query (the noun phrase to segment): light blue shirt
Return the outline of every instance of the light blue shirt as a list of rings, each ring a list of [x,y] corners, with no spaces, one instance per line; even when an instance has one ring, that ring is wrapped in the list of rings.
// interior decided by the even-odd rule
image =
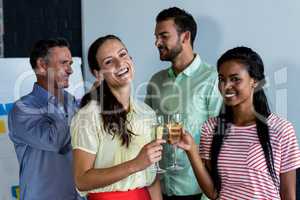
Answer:
[[[19,175],[20,179],[20,199],[25,200],[74,200],[80,199],[75,189],[72,170],[72,154],[71,141],[69,129],[69,124],[71,119],[77,108],[77,104],[74,97],[64,91],[64,105],[58,103],[57,99],[36,83],[33,87],[33,91],[16,102],[8,117],[9,133],[9,138],[13,141],[20,167]]]
[[[183,71],[176,76],[172,68],[165,69],[153,75],[147,87],[147,94],[145,102],[159,114],[163,114],[182,113],[184,117],[184,128],[191,133],[194,138],[196,143],[199,144],[201,132],[200,132],[202,124],[210,117],[218,115],[220,109],[222,104],[222,98],[218,90],[218,80],[216,68],[207,64],[202,62],[199,55],[195,55],[195,57],[191,64]],[[201,192],[193,171],[185,152],[178,148],[177,153],[177,163],[185,168],[179,171],[173,172],[169,171],[162,175],[162,179],[161,186],[164,194],[169,196],[176,195],[193,195]],[[164,148],[162,160],[160,163],[163,168],[171,165],[173,161],[173,150],[171,145],[165,145]]]

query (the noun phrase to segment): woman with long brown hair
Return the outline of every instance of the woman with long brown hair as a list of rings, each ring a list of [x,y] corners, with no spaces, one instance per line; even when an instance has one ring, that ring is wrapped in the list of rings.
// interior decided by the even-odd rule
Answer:
[[[123,199],[140,200],[161,199],[160,185],[155,173],[151,169],[151,165],[160,160],[163,140],[157,140],[153,141],[152,126],[156,119],[154,111],[144,103],[136,101],[130,96],[131,88],[131,82],[133,78],[134,70],[132,60],[125,46],[119,38],[113,35],[108,35],[99,38],[90,46],[88,54],[89,67],[94,74],[101,76],[103,80],[100,85],[85,96],[81,104],[81,108],[73,120],[71,126],[72,140],[74,159],[74,170],[75,182],[78,189],[83,195],[87,195],[88,200],[106,200]]]

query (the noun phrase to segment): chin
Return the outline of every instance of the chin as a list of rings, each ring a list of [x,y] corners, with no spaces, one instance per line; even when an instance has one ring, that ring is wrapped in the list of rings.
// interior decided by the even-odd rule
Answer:
[[[59,86],[60,89],[68,88],[69,87],[69,83],[67,82],[68,83],[63,83],[60,85]]]
[[[133,79],[128,79],[123,81],[122,81],[121,85],[124,86],[131,84],[132,80]]]
[[[227,106],[232,106],[232,107],[237,105],[239,103],[232,101],[224,101],[224,104]]]
[[[160,60],[163,61],[169,61],[169,59],[168,58],[164,56],[160,56]]]

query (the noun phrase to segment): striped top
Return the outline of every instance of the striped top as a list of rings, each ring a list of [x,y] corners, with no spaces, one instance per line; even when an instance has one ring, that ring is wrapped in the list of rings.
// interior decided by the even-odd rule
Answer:
[[[227,135],[223,143],[218,160],[218,167],[222,185],[221,186],[220,199],[280,199],[279,188],[275,187],[273,180],[269,174],[263,150],[260,144],[257,134],[256,125],[255,124],[248,126],[238,126],[232,125],[228,128]],[[280,173],[283,173],[294,170],[300,167],[300,151],[298,146],[295,132],[291,123],[273,114],[272,114],[267,118],[272,148],[276,174],[279,181],[280,179]],[[201,157],[204,159],[210,160],[210,151],[214,130],[217,124],[217,118],[211,118],[203,125],[199,149]]]

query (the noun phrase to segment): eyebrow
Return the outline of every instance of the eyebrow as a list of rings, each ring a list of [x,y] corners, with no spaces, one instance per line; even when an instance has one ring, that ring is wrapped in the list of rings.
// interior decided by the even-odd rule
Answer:
[[[229,77],[239,76],[240,75],[236,73],[234,74],[230,74]],[[225,76],[221,74],[217,75],[220,77],[224,77]]]
[[[155,34],[155,36],[168,34],[170,33],[166,31],[162,31],[164,32],[161,32],[157,34]]]
[[[119,53],[124,50],[127,52],[127,49],[124,47],[123,47],[116,52]],[[102,62],[107,59],[112,58],[112,56],[109,56],[104,58],[103,57]]]
[[[73,64],[73,60],[69,60],[65,59],[67,60],[61,60],[62,63],[70,63],[71,66]]]
[[[123,47],[124,48],[122,48],[117,52],[119,53],[124,50],[127,52],[127,49]]]

